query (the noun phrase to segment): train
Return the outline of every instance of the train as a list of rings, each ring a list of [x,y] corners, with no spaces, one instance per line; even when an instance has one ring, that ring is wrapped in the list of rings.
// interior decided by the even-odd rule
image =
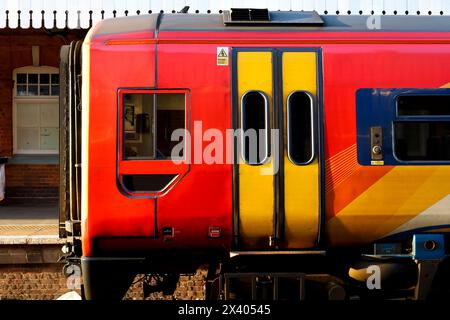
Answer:
[[[319,15],[316,11],[271,11],[264,9],[228,9],[219,14],[157,13],[103,20],[94,25],[83,39],[60,48],[60,237],[66,239],[65,249],[67,264],[80,264],[85,299],[121,299],[138,273],[156,281],[158,290],[173,293],[180,275],[194,273],[200,265],[209,268],[205,281],[206,299],[281,299],[422,299],[448,297],[450,210],[450,20],[444,16],[414,16]]]

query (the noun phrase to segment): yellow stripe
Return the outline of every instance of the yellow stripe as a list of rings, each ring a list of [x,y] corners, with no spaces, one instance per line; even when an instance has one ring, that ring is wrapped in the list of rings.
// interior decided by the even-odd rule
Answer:
[[[332,244],[354,244],[371,242],[382,237],[416,216],[446,196],[450,193],[450,168],[446,166],[397,166],[353,201],[328,222],[327,227]]]
[[[343,245],[368,243],[384,237],[431,207],[450,193],[450,168],[446,166],[397,166],[349,204],[334,217],[328,221],[326,229],[332,245]],[[450,88],[450,83],[446,83],[439,88]],[[442,212],[443,217],[449,212]]]
[[[306,248],[313,247],[316,241],[317,237],[319,221],[318,208],[319,199],[318,172],[318,163],[317,158],[312,164],[301,166],[295,165],[288,159],[285,134],[285,154],[284,159],[285,167],[284,171],[285,175],[285,230],[286,240],[289,248]],[[317,91],[317,78],[316,52],[284,52],[282,57],[283,87],[283,104],[285,119],[284,129],[288,127],[286,126],[287,102],[287,97],[294,91],[300,90],[310,92],[315,98]]]
[[[273,175],[261,175],[261,169],[269,170],[267,172],[273,172],[271,158],[266,164],[259,166],[253,166],[245,164],[240,158],[239,171],[240,229],[241,240],[244,246],[255,246],[266,243],[268,239],[273,233],[273,214],[274,204]],[[238,77],[238,96],[240,101],[243,94],[249,90],[259,90],[263,92],[267,95],[269,102],[269,109],[272,110],[272,56],[271,52],[239,52],[237,57]],[[269,114],[273,113],[269,110]]]

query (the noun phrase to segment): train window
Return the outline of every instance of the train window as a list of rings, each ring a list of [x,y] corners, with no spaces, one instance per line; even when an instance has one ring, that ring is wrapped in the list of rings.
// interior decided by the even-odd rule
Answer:
[[[135,192],[156,192],[161,191],[173,181],[177,176],[176,174],[134,174],[132,175],[122,175],[122,181],[123,185],[128,191]]]
[[[172,156],[172,148],[180,141],[172,141],[171,138],[173,132],[177,129],[185,129],[185,95],[181,93],[131,93],[123,95],[123,151],[124,159],[141,159],[158,160],[179,158],[183,157],[182,151],[177,156]]]
[[[357,143],[357,150],[358,162],[363,165],[381,166],[386,165],[409,165],[414,164],[433,165],[450,164],[450,88],[428,88],[424,89],[410,88],[361,88],[356,91]]]
[[[313,100],[310,94],[302,91],[295,91],[288,96],[287,103],[287,141],[288,157],[292,163],[300,165],[309,163],[314,157],[313,144]]]
[[[401,116],[450,116],[450,95],[405,95],[397,97],[397,105],[398,115]]]
[[[450,95],[446,94],[423,94],[421,95],[399,95],[397,98],[397,115],[403,117],[409,117],[408,121],[404,121],[400,118],[394,124],[394,134],[395,144],[394,149],[396,157],[402,161],[450,161],[450,122],[446,121],[438,121],[445,117],[450,116]],[[414,122],[412,119],[418,119]]]
[[[249,164],[258,165],[264,163],[269,156],[269,137],[268,133],[269,123],[269,119],[268,100],[264,93],[257,91],[249,91],[242,96],[241,103],[241,127],[243,131],[242,140],[242,155],[245,162]]]
[[[419,121],[409,122],[411,121],[394,122],[395,154],[398,159],[402,161],[450,161],[450,122],[442,121]]]

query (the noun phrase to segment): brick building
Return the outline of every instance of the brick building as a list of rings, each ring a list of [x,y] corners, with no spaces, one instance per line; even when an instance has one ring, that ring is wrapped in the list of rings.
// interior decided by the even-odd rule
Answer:
[[[107,18],[164,11],[174,13],[186,6],[191,6],[189,13],[216,13],[232,7],[264,7],[270,10],[315,10],[320,14],[420,14],[441,15],[450,13],[450,0],[403,0],[395,1],[369,0],[322,0],[300,1],[295,0],[259,1],[224,0],[220,1],[196,0],[131,0],[125,1],[113,0],[39,1],[35,0],[21,1],[0,1],[0,157],[7,157],[6,174],[6,193],[5,200],[0,202],[0,207],[12,203],[56,203],[58,198],[59,175],[58,158],[58,76],[59,50],[61,46],[75,40],[82,39],[91,25],[99,20]]]
[[[42,27],[38,29],[19,29],[5,28],[0,30],[0,156],[9,158],[6,167],[6,195],[4,203],[37,201],[41,202],[56,202],[58,197],[59,173],[58,159],[59,77],[59,49],[63,45],[84,37],[86,30],[65,30],[47,29]]]

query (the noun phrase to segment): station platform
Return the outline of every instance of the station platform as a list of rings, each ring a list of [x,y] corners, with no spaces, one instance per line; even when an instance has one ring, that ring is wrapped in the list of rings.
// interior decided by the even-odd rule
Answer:
[[[57,225],[58,221],[58,209],[57,205],[53,205],[47,204],[43,205],[31,204],[10,204],[4,205],[0,203],[0,225],[43,225],[47,224],[49,225],[53,224]]]
[[[57,206],[45,205],[46,206],[26,205],[0,205],[0,264],[22,264],[45,263],[56,263],[60,257],[62,244],[66,243],[64,239],[60,239],[58,235],[58,210]]]
[[[61,249],[66,240],[58,238],[58,207],[53,205],[29,205],[17,204],[5,205],[0,203],[0,300],[32,300],[41,299],[52,300],[72,291],[71,298],[63,297],[67,299],[80,299],[73,293],[72,282],[68,281],[62,271],[64,263],[60,259],[63,254]],[[208,271],[207,266],[203,266],[193,275],[182,275],[174,295],[165,295],[161,292],[153,292],[148,298],[143,298],[143,291],[142,282],[138,281],[144,275],[137,275],[133,285],[129,289],[124,300],[163,300],[180,299],[193,300],[204,299],[205,295],[204,288],[206,275]],[[76,293],[81,294],[77,288]]]

